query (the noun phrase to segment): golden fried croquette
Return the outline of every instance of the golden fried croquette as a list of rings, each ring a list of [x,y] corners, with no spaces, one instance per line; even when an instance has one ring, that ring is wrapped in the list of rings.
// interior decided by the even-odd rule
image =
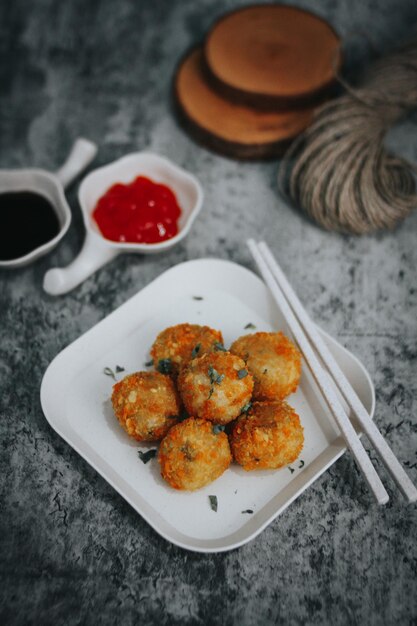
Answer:
[[[178,381],[178,389],[183,402],[188,413],[196,417],[206,419],[219,424],[225,424],[230,422],[240,415],[244,406],[250,401],[253,389],[253,378],[246,368],[244,361],[239,357],[228,352],[211,352],[192,360],[181,372]]]
[[[180,371],[191,359],[217,348],[222,349],[223,341],[222,333],[207,326],[193,325],[186,323],[167,328],[160,333],[154,343],[151,349],[151,355],[156,369],[165,374],[170,374],[176,377]]]
[[[181,403],[177,392],[171,379],[157,372],[138,372],[129,375],[113,386],[112,401],[115,414],[120,423],[130,436],[139,441],[152,441],[162,439],[173,425],[177,424],[181,409]]]
[[[218,478],[230,465],[232,458],[227,435],[223,432],[217,430],[213,424],[205,420],[189,418],[171,428],[171,429],[162,441],[159,450],[158,458],[161,469],[161,475],[173,488],[181,490],[195,490],[205,486]]]
[[[240,417],[234,425],[230,438],[230,443],[234,458],[247,471],[261,469],[276,469],[286,465],[296,460],[302,450],[304,441],[303,429],[299,416],[285,401],[266,402],[255,402],[246,416]]]
[[[232,345],[230,351],[243,359],[254,378],[254,389],[253,396],[255,400],[272,400],[283,399],[290,394],[296,391],[301,376],[301,356],[299,351],[293,343],[281,332],[274,333],[259,332],[247,335],[238,338]]]

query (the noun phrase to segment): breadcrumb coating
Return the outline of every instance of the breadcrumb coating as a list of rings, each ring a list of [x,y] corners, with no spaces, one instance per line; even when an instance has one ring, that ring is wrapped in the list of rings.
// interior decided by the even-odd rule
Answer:
[[[254,379],[254,386],[253,399],[258,400],[272,400],[283,399],[297,389],[301,374],[301,354],[294,344],[281,332],[274,333],[258,332],[257,333],[245,335],[237,339],[230,348],[231,352],[241,357],[245,362]]]
[[[172,426],[178,422],[181,409],[181,402],[175,387],[171,379],[157,372],[138,372],[129,375],[113,386],[112,403],[117,419],[129,435],[139,441],[153,441],[162,439]]]
[[[261,469],[277,469],[295,461],[303,448],[304,440],[303,428],[298,415],[293,408],[285,402],[255,402],[247,415],[240,418],[235,422],[230,438],[230,443],[234,458],[246,471]]]
[[[210,422],[200,419],[189,418],[171,428],[171,429],[161,443],[159,450],[158,459],[160,464],[162,477],[175,489],[192,491],[201,488],[217,479],[230,465],[232,458],[227,435],[223,432],[217,432]]]
[[[251,375],[246,368],[244,361],[239,357],[228,352],[211,352],[193,360],[182,371],[178,379],[178,389],[183,402],[188,413],[196,417],[206,419],[219,424],[227,424],[239,416],[243,408],[251,399],[254,383]]]
[[[185,323],[167,328],[160,333],[156,339],[151,349],[151,355],[156,369],[158,369],[159,363],[167,360],[171,363],[170,374],[176,377],[184,366],[193,358],[215,349],[218,344],[223,345],[223,340],[222,333],[207,326],[193,325]]]

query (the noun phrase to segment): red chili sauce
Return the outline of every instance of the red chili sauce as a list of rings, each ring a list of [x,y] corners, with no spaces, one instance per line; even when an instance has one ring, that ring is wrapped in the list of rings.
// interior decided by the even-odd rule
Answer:
[[[146,177],[138,176],[132,183],[126,184],[118,183],[109,188],[103,196],[99,199],[93,212],[93,216],[103,236],[111,241],[137,243],[157,243],[174,237],[178,232],[178,221],[181,211],[174,194],[170,188],[162,184],[156,183]]]

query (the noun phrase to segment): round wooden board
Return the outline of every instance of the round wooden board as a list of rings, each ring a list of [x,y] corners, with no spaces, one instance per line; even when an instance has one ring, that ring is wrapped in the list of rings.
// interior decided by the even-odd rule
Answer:
[[[269,158],[281,155],[292,139],[307,127],[313,116],[313,108],[297,111],[264,112],[231,102],[218,94],[207,81],[202,48],[195,48],[180,63],[176,72],[174,88],[176,102],[183,122],[194,138],[206,147],[230,157],[241,159]]]
[[[342,58],[339,37],[328,23],[311,13],[297,8],[280,5],[258,5],[243,8],[228,14],[220,19],[209,32],[206,38],[204,52],[211,79],[219,92],[239,103],[245,103],[258,108],[289,108],[299,106],[310,106],[325,98],[335,85],[335,72],[340,69]]]

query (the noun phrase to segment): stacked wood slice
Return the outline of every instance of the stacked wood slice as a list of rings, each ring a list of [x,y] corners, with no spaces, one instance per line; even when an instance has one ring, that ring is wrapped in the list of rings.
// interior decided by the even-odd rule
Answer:
[[[227,156],[243,159],[268,158],[281,155],[292,140],[310,124],[315,106],[329,96],[335,84],[335,77],[341,66],[340,40],[332,28],[320,18],[303,10],[281,5],[259,5],[246,7],[226,15],[216,22],[208,34],[203,45],[192,50],[183,58],[177,69],[174,83],[176,104],[183,123],[195,139],[207,147]]]

